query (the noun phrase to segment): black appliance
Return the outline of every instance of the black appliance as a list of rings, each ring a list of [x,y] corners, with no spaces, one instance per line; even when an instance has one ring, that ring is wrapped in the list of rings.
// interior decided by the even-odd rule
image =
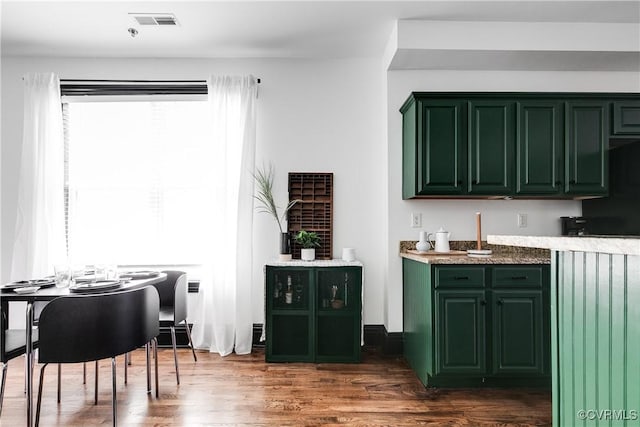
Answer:
[[[588,225],[588,234],[603,235],[631,235],[636,236],[640,235],[640,142],[633,142],[624,145],[612,146],[609,153],[609,197],[597,199],[583,200],[582,205],[582,215]]]
[[[587,220],[582,217],[561,217],[561,234],[564,236],[582,236],[588,234],[587,224]]]

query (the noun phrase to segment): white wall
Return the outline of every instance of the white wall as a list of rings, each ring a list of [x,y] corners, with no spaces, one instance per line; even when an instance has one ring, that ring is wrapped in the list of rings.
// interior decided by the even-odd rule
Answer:
[[[364,59],[334,60],[156,60],[44,58],[2,58],[2,164],[1,281],[8,280],[17,194],[16,182],[22,127],[22,74],[31,71],[55,71],[63,78],[160,79],[204,79],[208,74],[251,73],[263,79],[259,89],[257,141],[257,162],[273,161],[276,167],[276,195],[283,202],[287,199],[286,178],[288,171],[334,172],[334,256],[339,257],[342,246],[354,247],[365,266],[365,295],[364,320],[366,324],[385,324],[389,332],[402,331],[402,279],[398,241],[417,239],[418,229],[409,228],[410,212],[423,214],[423,229],[432,231],[443,225],[455,240],[475,239],[475,211],[483,212],[483,235],[516,233],[559,234],[559,216],[580,214],[580,203],[575,201],[476,201],[472,200],[438,201],[421,200],[403,201],[401,195],[401,116],[398,110],[411,91],[583,91],[640,92],[638,73],[454,71],[384,71],[380,60]],[[273,221],[265,215],[257,214],[255,220],[253,273],[254,295],[252,302],[254,323],[263,323],[263,263],[278,253],[278,231]],[[525,230],[516,227],[516,213],[528,213],[529,225]]]
[[[402,182],[401,174],[402,152],[401,148],[402,120],[398,110],[412,91],[489,91],[558,92],[640,92],[640,80],[637,73],[623,72],[543,72],[491,71],[388,71],[388,136],[389,202],[388,277],[385,321],[388,331],[402,331],[402,276],[401,261],[398,255],[399,240],[418,240],[418,229],[410,228],[410,216],[412,212],[422,213],[423,230],[433,231],[442,226],[452,233],[452,240],[475,240],[475,211],[482,211],[483,227],[483,239],[488,234],[510,234],[555,235],[560,233],[559,216],[578,215],[582,212],[579,201],[461,200],[446,201],[430,200],[402,200],[401,192]],[[516,213],[528,213],[528,228],[517,228]]]
[[[287,199],[287,171],[334,172],[334,257],[340,257],[342,247],[354,247],[358,258],[365,264],[364,321],[368,324],[383,323],[386,250],[386,124],[384,95],[386,82],[379,60],[363,59],[333,60],[285,60],[281,59],[229,60],[161,60],[45,58],[3,58],[2,62],[2,176],[2,214],[1,281],[8,281],[11,257],[13,229],[16,217],[17,181],[22,129],[22,75],[28,72],[54,71],[63,79],[204,79],[210,74],[252,74],[263,79],[259,89],[257,136],[257,163],[273,162],[276,169],[276,195],[283,205]],[[246,267],[252,269],[254,291],[252,301],[254,323],[263,323],[263,264],[278,253],[278,229],[273,220],[263,214],[255,214],[253,263]]]

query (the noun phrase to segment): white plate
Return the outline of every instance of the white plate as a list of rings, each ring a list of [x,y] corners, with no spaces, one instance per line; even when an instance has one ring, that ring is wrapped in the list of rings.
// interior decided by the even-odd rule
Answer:
[[[468,257],[481,258],[491,258],[492,255],[490,254],[478,254],[468,253],[467,255]]]
[[[475,249],[469,249],[468,251],[467,249],[467,254],[471,256],[472,255],[490,255],[492,254],[492,250],[485,250],[479,249],[481,250]]]
[[[123,282],[117,281],[111,281],[100,281],[92,283],[78,283],[70,287],[70,292],[75,293],[99,292],[121,288]]]
[[[41,288],[38,286],[28,286],[30,287],[25,287],[15,288],[14,291],[15,292],[19,294],[26,294],[33,293],[39,290]]]

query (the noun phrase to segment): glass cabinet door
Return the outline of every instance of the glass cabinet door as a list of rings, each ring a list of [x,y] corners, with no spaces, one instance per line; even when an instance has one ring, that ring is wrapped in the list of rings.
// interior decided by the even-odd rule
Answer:
[[[361,285],[361,281],[359,268],[346,268],[323,269],[319,269],[317,273],[317,299],[316,297],[317,310],[324,311],[347,311],[360,310],[360,304],[361,294],[360,289]]]
[[[312,305],[313,293],[312,276],[309,269],[297,268],[268,267],[266,294],[267,309],[266,324],[267,328],[266,361],[313,361],[314,348],[313,315]]]
[[[310,292],[310,280],[308,272],[304,271],[288,269],[279,269],[272,272],[273,276],[270,282],[269,296],[273,309],[280,310],[306,310],[309,308]]]
[[[360,358],[361,328],[361,269],[357,267],[340,267],[338,268],[318,268],[316,275],[316,314],[316,360],[326,362],[358,362]]]

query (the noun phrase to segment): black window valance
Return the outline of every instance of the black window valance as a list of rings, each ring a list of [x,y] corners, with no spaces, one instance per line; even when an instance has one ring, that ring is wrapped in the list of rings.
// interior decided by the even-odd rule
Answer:
[[[76,80],[62,79],[60,82],[61,96],[90,96],[123,95],[207,95],[207,82],[203,80],[163,81],[135,80]]]

